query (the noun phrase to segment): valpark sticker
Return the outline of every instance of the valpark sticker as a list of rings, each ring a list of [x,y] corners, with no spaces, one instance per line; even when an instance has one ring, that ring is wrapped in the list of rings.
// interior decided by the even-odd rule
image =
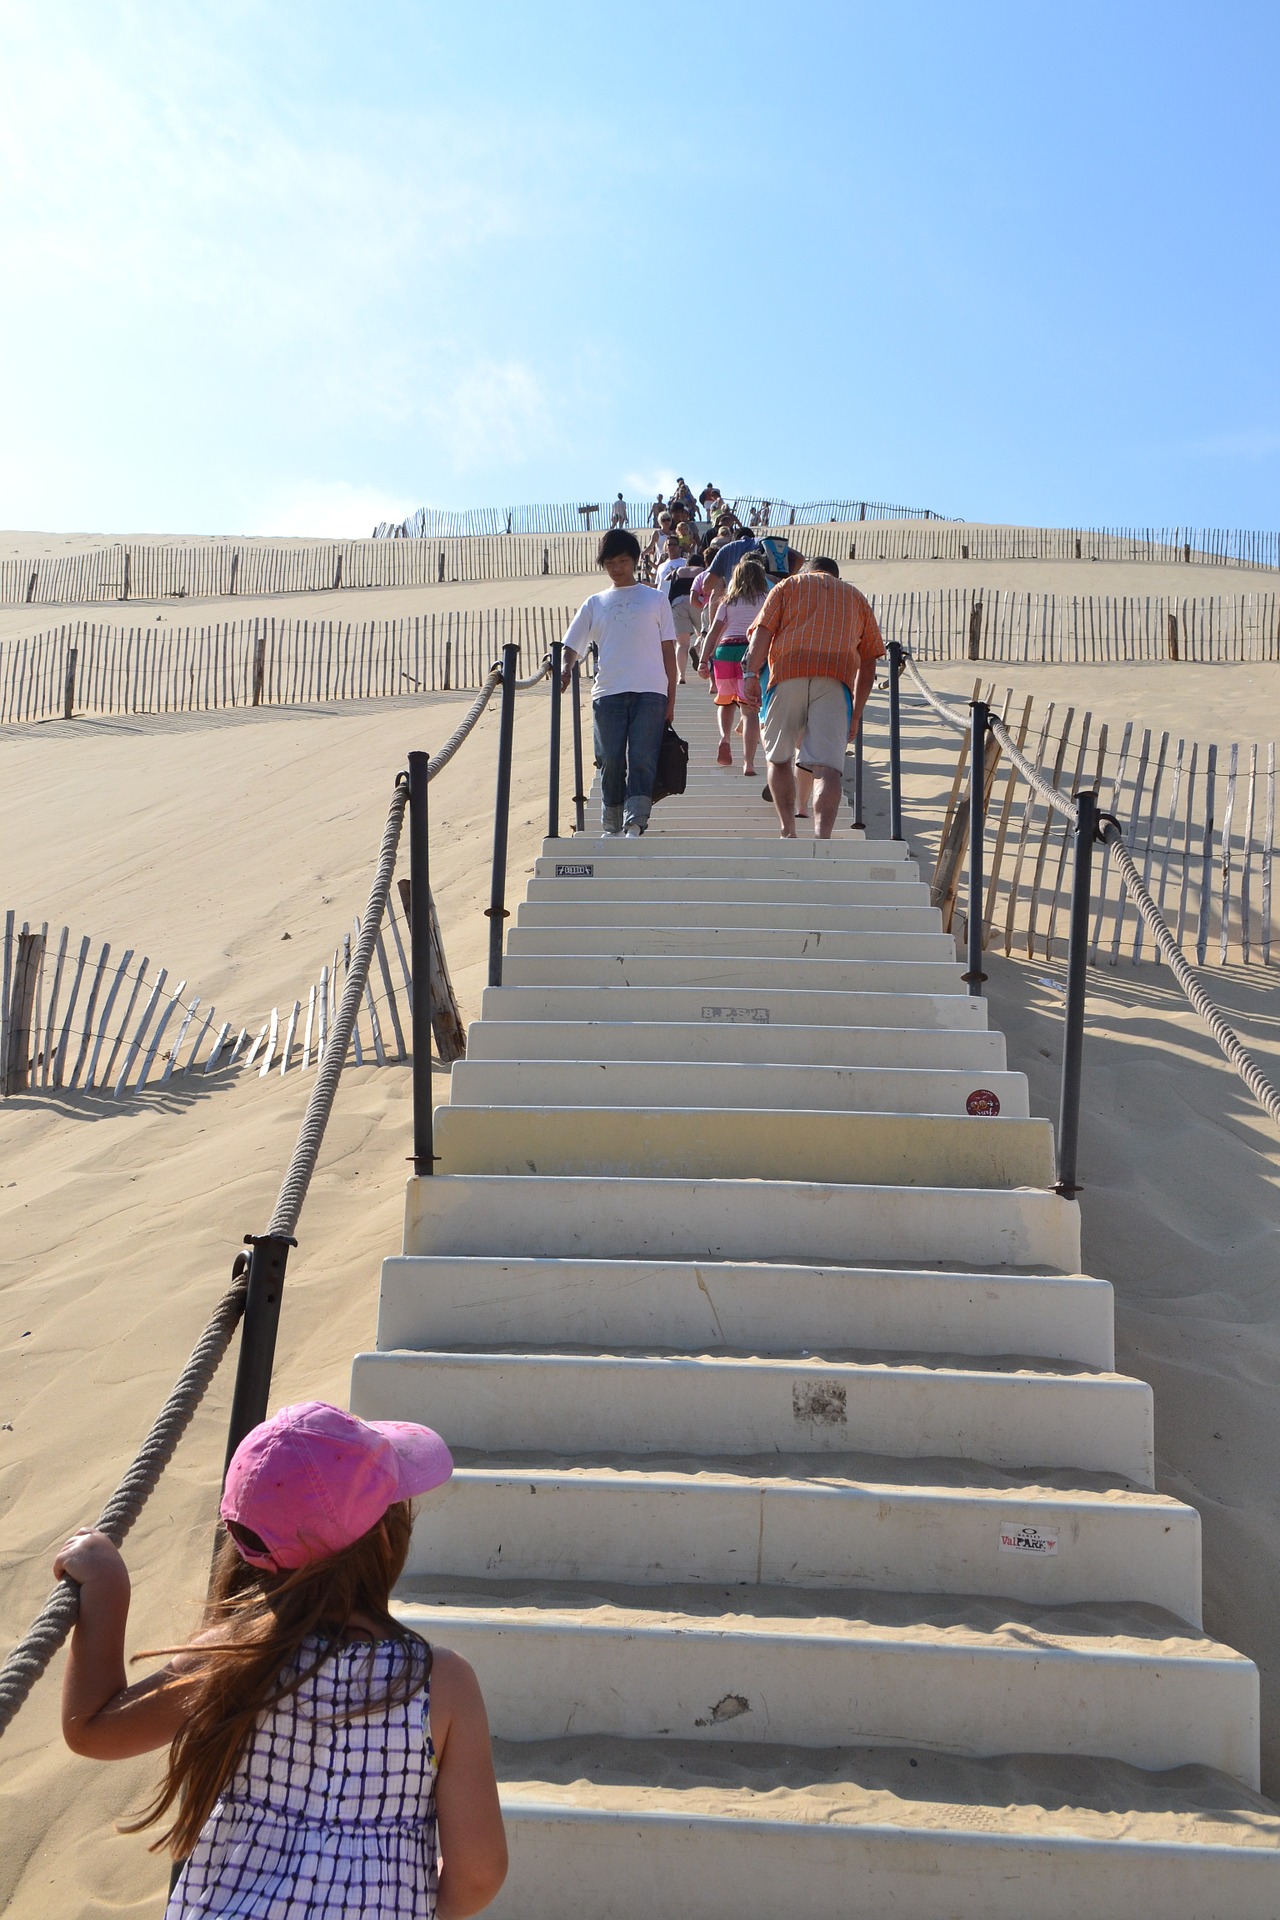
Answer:
[[[766,1007],[733,1007],[704,1005],[701,1010],[702,1021],[721,1021],[735,1023],[770,1024],[770,1010]]]
[[[1046,1530],[1027,1523],[1002,1523],[999,1534],[999,1552],[1047,1557],[1056,1556],[1058,1552],[1058,1534],[1056,1530]]]

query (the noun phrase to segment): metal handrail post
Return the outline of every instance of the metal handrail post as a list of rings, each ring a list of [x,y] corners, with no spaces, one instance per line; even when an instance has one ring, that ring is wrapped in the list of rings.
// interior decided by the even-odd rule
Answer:
[[[490,921],[488,985],[500,987],[502,978],[505,908],[505,895],[514,722],[515,686],[519,648],[515,643],[503,647],[502,684],[490,906],[485,912]]]
[[[224,1473],[242,1439],[266,1418],[268,1405],[288,1251],[298,1243],[292,1236],[245,1235],[245,1244],[250,1248],[245,1308],[241,1326],[237,1369],[229,1421]]]
[[[432,1027],[428,806],[429,755],[424,751],[413,751],[408,755],[411,990],[413,1168],[415,1175],[431,1175],[434,1170],[433,1130]]]
[[[583,789],[583,750],[581,696],[581,674],[579,661],[575,660],[572,672],[572,716],[573,722],[575,831],[580,834],[585,831],[585,810],[586,796]]]
[[[864,793],[864,716],[860,716],[858,728],[854,740],[854,791],[853,798],[854,818],[853,825],[856,830],[866,827],[863,815]]]
[[[559,838],[559,810],[561,742],[561,690],[563,642],[557,640],[551,644],[551,696],[549,766],[548,832],[552,839]]]
[[[1093,849],[1098,824],[1097,793],[1091,790],[1076,794],[1077,813],[1074,868],[1071,898],[1061,1088],[1057,1136],[1057,1192],[1070,1199],[1079,1189],[1077,1166]]]
[[[988,978],[983,970],[983,943],[986,738],[990,722],[989,705],[975,699],[971,704],[971,734],[970,751],[967,970],[964,977],[970,996],[981,997],[982,984]]]
[[[900,679],[903,669],[903,649],[900,642],[889,641],[887,648],[890,663],[889,674],[890,837],[895,842],[904,840],[902,817]]]

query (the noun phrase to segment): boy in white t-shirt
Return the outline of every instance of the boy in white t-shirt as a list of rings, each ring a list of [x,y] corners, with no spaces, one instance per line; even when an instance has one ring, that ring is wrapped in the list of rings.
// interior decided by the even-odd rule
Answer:
[[[640,546],[633,533],[613,528],[599,541],[598,563],[610,575],[611,588],[587,598],[574,617],[564,637],[564,687],[569,686],[573,664],[594,642],[599,654],[593,693],[594,750],[601,777],[604,836],[639,837],[648,825],[660,746],[667,723],[674,717],[676,693],[676,629],[668,595],[636,582]]]

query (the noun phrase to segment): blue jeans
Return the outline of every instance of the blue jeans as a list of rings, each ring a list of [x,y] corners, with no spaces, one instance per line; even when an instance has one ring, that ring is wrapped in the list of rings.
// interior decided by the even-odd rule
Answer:
[[[594,752],[601,774],[604,831],[617,832],[633,826],[644,830],[649,820],[659,752],[666,725],[667,695],[649,692],[630,692],[600,697],[593,704]]]

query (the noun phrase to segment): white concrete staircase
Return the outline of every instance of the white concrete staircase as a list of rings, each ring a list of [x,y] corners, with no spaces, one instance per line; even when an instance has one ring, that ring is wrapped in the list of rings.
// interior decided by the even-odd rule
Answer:
[[[492,1912],[532,1920],[739,1920],[745,1913],[957,1920],[1098,1920],[1132,1914],[1249,1920],[1280,1914],[1280,1811],[1258,1796],[1258,1677],[1251,1663],[1201,1632],[1199,1516],[1155,1490],[1151,1391],[1115,1372],[1110,1285],[1080,1272],[1078,1208],[1052,1192],[1052,1136],[961,972],[905,848],[860,840],[843,818],[831,843],[777,841],[757,781],[715,768],[711,718],[693,688],[679,721],[693,743],[689,794],[659,807],[645,839],[547,842],[510,935],[503,987],[489,990],[437,1124],[438,1173],[409,1183],[404,1251],[384,1264],[376,1351],[356,1357],[351,1405],[369,1417],[424,1417],[447,1434],[460,1464],[446,1495],[419,1518],[400,1606],[427,1637],[463,1651],[479,1671],[494,1726],[512,1854],[512,1876]]]

